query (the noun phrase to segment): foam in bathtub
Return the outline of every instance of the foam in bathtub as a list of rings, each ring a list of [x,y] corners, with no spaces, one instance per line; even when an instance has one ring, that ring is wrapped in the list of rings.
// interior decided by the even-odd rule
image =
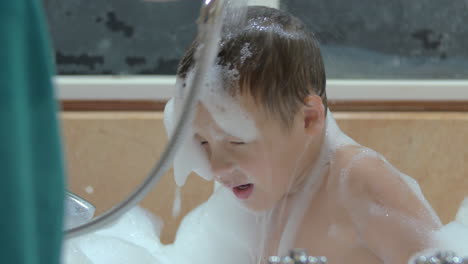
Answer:
[[[456,216],[455,221],[456,221],[465,225],[468,226],[468,197],[466,197],[462,202]]]
[[[65,241],[64,250],[64,264],[108,264],[106,263],[121,264],[135,263],[144,264],[158,264],[169,263],[165,258],[162,250],[162,246],[159,241],[159,233],[162,227],[162,222],[143,209],[138,207],[132,209],[114,224],[106,228],[87,235]]]
[[[204,263],[208,264],[215,263],[235,264],[240,263],[255,263],[257,254],[258,242],[258,232],[255,215],[240,207],[241,205],[227,192],[225,188],[218,188],[208,201],[195,209],[184,218],[179,228],[174,244],[165,247],[165,254],[170,257],[172,263],[182,264],[195,263]]]
[[[138,263],[143,264],[165,264],[222,263],[226,264],[249,263],[255,263],[256,259],[259,240],[258,220],[264,216],[260,214],[255,214],[245,209],[223,188],[218,188],[206,203],[202,204],[191,212],[184,218],[178,231],[174,244],[168,245],[162,245],[158,237],[162,224],[150,214],[143,209],[137,207],[127,213],[112,226],[84,236],[67,241],[64,248],[64,264],[105,264],[109,263],[118,264]]]
[[[435,234],[440,243],[442,248],[454,251],[459,255],[464,257],[468,257],[468,197],[466,197],[462,203],[457,213],[455,220],[442,228]]]
[[[457,213],[455,220],[444,226],[432,234],[432,238],[435,242],[431,248],[422,251],[414,255],[408,263],[413,264],[413,260],[418,256],[424,255],[425,256],[430,256],[436,254],[441,251],[449,251],[454,252],[457,256],[467,258],[468,256],[468,218],[465,217],[468,213],[468,196],[462,203]]]

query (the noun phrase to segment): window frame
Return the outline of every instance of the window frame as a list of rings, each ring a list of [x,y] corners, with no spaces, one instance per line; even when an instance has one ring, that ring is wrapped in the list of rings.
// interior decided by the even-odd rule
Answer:
[[[383,101],[468,101],[468,80],[432,80],[428,79],[416,80],[400,80],[332,79],[327,81],[327,92],[328,100],[351,101]],[[56,92],[59,100],[145,100],[166,101],[172,97],[175,92],[175,76],[168,75],[146,76],[87,76],[55,76]]]

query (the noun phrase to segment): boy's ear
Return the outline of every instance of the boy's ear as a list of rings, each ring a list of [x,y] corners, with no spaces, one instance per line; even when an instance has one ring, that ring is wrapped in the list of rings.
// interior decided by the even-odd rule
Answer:
[[[305,98],[305,104],[303,108],[304,124],[304,128],[307,134],[314,135],[321,132],[325,125],[325,111],[324,106],[322,100],[319,96],[315,95],[310,95]]]

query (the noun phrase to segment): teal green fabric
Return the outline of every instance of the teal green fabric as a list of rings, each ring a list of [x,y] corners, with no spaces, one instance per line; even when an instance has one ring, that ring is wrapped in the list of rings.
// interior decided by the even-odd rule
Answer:
[[[0,263],[11,264],[58,264],[60,256],[62,233],[64,186],[64,174],[57,119],[57,106],[53,96],[51,77],[53,73],[48,38],[45,28],[45,23],[40,0],[0,0],[0,215]]]

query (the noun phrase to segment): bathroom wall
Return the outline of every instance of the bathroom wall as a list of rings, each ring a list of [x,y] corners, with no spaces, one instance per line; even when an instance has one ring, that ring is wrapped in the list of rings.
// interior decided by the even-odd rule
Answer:
[[[402,171],[418,180],[425,194],[445,223],[449,222],[454,216],[461,201],[468,193],[468,113],[382,112],[336,112],[335,116],[343,130],[359,142],[382,153]],[[137,187],[146,176],[161,153],[167,140],[162,121],[162,114],[158,112],[65,112],[61,114],[69,172],[69,185],[71,190],[95,204],[99,213],[115,205]],[[165,221],[162,237],[163,242],[171,242],[181,219],[190,210],[207,199],[212,191],[213,184],[192,175],[182,190],[182,214],[173,218],[172,211],[175,187],[171,172],[168,172],[147,198],[143,201],[142,206],[159,216]]]
[[[54,47],[57,72],[61,75],[146,75],[150,74],[167,75],[175,74],[178,62],[195,36],[197,28],[196,20],[198,18],[202,1],[198,0],[103,0],[99,1],[59,0],[42,0],[45,10]],[[249,0],[249,4],[257,4],[273,6],[279,6],[279,0]]]
[[[461,0],[446,1],[432,0],[407,1],[403,0],[387,1],[383,0],[250,0],[249,4],[258,4],[278,7],[291,13],[303,20],[316,35],[321,44],[328,77],[338,79],[409,79],[465,79],[468,75],[467,27],[468,19],[468,2]],[[59,74],[85,74],[89,75],[104,74],[175,74],[178,61],[196,33],[196,21],[202,1],[186,0],[139,0],[135,1],[117,0],[86,1],[72,0],[66,1],[56,0],[43,0],[55,49],[56,61]]]
[[[123,0],[79,1],[43,0],[55,50],[55,56],[58,74],[89,74],[93,75],[100,74],[174,74],[177,67],[178,61],[196,34],[196,26],[195,22],[198,16],[201,1],[185,0],[172,1],[144,0],[129,1]]]
[[[468,30],[465,26],[468,22],[468,1],[452,1],[422,0],[415,1],[397,0],[389,1],[383,0],[282,0],[281,9],[286,10],[298,17],[315,33],[321,44],[328,76],[337,79],[345,78],[374,79],[466,79],[468,75],[468,52],[466,48],[468,41]]]

